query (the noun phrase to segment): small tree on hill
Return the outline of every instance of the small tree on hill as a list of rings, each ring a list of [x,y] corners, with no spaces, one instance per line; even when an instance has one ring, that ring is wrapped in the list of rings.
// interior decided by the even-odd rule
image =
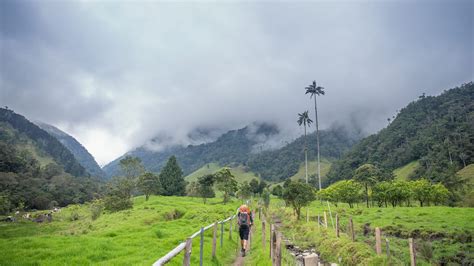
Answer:
[[[281,185],[277,184],[279,185],[274,186],[271,191],[271,194],[278,197],[281,197],[283,193],[283,189]]]
[[[206,203],[207,199],[207,198],[211,198],[215,197],[215,193],[213,188],[215,181],[215,177],[212,175],[206,175],[198,178],[198,182],[197,191],[199,196],[203,198],[204,203]]]
[[[270,191],[266,188],[265,188],[262,193],[262,197],[265,209],[268,209],[270,202]]]
[[[300,182],[290,182],[283,192],[283,197],[287,203],[289,203],[292,207],[297,216],[298,220],[300,217],[301,208],[309,205],[313,201],[316,199],[313,187],[307,184]]]
[[[368,208],[369,206],[369,187],[370,187],[376,183],[380,178],[381,174],[380,170],[375,166],[371,164],[364,164],[355,170],[354,177],[355,180],[363,185],[365,189],[366,204]]]
[[[237,182],[232,174],[228,168],[223,168],[215,174],[217,185],[218,190],[223,191],[224,203],[228,202],[230,196],[234,194],[236,192],[237,188]]]
[[[175,156],[171,156],[165,166],[162,170],[159,176],[159,180],[163,189],[163,195],[170,196],[172,195],[181,196],[185,195],[186,191],[186,183],[183,177],[183,173],[177,161]]]
[[[425,179],[419,179],[421,180],[412,181],[411,184],[412,189],[413,193],[415,199],[419,201],[421,208],[425,203],[429,203],[429,202],[432,196],[432,188],[430,183]]]
[[[250,197],[253,191],[251,185],[246,181],[239,185],[239,189],[237,192],[238,196],[242,201],[245,199]]]
[[[152,173],[148,172],[144,173],[145,174],[140,175],[138,179],[137,186],[140,192],[141,192],[145,195],[146,199],[147,202],[148,200],[150,195],[153,194],[160,194],[161,187],[160,184],[158,176]]]
[[[122,173],[122,175],[129,179],[134,179],[136,178],[144,172],[144,168],[142,164],[141,159],[137,157],[127,156],[125,158],[120,160],[120,166]]]

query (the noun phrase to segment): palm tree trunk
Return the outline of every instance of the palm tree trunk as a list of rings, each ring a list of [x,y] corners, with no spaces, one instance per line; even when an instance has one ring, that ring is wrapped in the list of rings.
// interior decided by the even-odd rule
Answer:
[[[321,184],[320,165],[320,154],[319,135],[319,127],[318,122],[317,105],[316,94],[314,95],[315,105],[315,117],[316,129],[317,147],[317,158],[318,174],[319,190],[321,190]]]
[[[306,184],[308,184],[308,174],[307,157],[307,150],[306,133],[306,125],[304,126],[305,140],[304,150],[305,154],[305,176]]]

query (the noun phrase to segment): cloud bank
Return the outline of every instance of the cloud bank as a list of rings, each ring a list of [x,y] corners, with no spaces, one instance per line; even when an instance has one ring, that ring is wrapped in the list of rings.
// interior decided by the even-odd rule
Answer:
[[[196,128],[225,130],[239,128],[256,121],[276,122],[284,131],[294,135],[303,133],[296,123],[296,114],[308,109],[314,117],[313,101],[304,94],[304,88],[314,80],[326,89],[326,95],[317,99],[321,128],[326,128],[336,122],[356,125],[369,132],[374,132],[387,124],[386,119],[422,93],[437,94],[443,90],[473,80],[473,1],[327,2],[275,3],[267,2],[232,2],[220,3],[200,2],[178,3],[161,2],[55,1],[38,2],[28,1],[0,1],[0,103],[32,119],[50,123],[73,135],[89,150],[102,165],[157,136],[164,136],[172,142],[181,143],[192,142],[190,135]]]

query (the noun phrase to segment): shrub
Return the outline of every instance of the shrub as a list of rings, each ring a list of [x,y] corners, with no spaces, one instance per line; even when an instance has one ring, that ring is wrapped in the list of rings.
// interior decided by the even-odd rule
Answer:
[[[132,208],[133,204],[130,198],[126,197],[122,197],[115,195],[110,195],[104,198],[104,205],[105,209],[114,212]]]
[[[91,215],[91,219],[94,220],[98,219],[100,216],[104,208],[103,203],[99,201],[95,201],[90,207]]]

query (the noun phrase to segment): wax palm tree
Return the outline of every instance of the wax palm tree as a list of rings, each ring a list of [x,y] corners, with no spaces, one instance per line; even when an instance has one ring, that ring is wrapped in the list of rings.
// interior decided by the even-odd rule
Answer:
[[[307,132],[306,134],[306,129],[307,125],[309,127],[313,121],[309,118],[308,111],[306,111],[302,113],[298,113],[298,118],[297,122],[300,126],[303,125],[304,127],[304,142],[305,162],[305,169],[306,183],[308,183],[308,176],[307,157],[307,142],[306,138]]]
[[[317,158],[318,172],[319,190],[321,190],[321,185],[320,164],[320,155],[319,134],[318,118],[317,111],[317,103],[316,96],[323,95],[325,94],[324,89],[325,88],[316,85],[316,81],[313,81],[313,83],[305,88],[306,90],[305,94],[310,94],[310,98],[314,96],[315,112],[316,133],[317,145]]]

